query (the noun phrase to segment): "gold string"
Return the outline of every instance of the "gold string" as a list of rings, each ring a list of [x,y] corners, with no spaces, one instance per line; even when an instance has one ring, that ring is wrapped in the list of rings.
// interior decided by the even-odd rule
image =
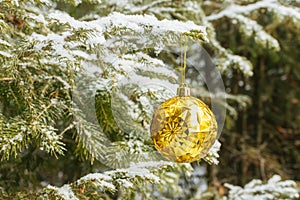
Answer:
[[[183,54],[182,45],[183,47],[182,40],[182,34],[180,34],[180,65],[179,70],[181,70],[181,82],[183,82],[183,78],[182,80],[183,75],[182,70],[183,72]]]
[[[187,38],[188,37],[184,36],[184,52],[183,54],[181,49],[180,63],[182,72],[182,76],[181,83],[183,85],[185,85],[186,66],[186,62],[187,46]],[[182,34],[180,37],[180,43],[182,49]],[[183,58],[183,63],[182,60],[182,56]]]

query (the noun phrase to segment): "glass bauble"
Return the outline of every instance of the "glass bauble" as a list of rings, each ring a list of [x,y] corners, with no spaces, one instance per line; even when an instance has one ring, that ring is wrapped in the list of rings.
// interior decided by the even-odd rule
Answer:
[[[157,109],[154,115],[151,126],[151,133],[154,144],[156,148],[163,156],[172,161],[179,162],[192,162],[204,157],[207,154],[217,138],[217,123],[214,115],[207,105],[197,98],[190,96],[176,96],[162,103]]]

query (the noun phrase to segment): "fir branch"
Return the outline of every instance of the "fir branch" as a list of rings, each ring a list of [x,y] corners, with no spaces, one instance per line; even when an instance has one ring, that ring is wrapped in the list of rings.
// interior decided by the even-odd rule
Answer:
[[[9,123],[0,112],[0,149],[1,161],[5,160],[9,160],[11,157],[16,158],[19,153],[28,146],[28,139],[26,135],[27,130],[25,125],[24,127],[25,122],[19,118],[12,119]]]
[[[111,141],[115,141],[119,140],[122,135],[118,126],[115,121],[112,111],[111,104],[111,94],[108,93],[108,91],[102,90],[97,90],[97,94],[95,96],[95,104],[96,114],[97,114],[100,125],[103,130],[111,140]]]
[[[170,170],[179,170],[184,169],[187,171],[192,169],[185,165],[184,164],[180,165],[169,162],[147,162],[136,164],[132,163],[130,167],[111,171],[108,171],[104,173],[97,173],[89,174],[81,178],[75,182],[70,184],[65,185],[60,188],[51,186],[46,187],[41,194],[44,198],[48,198],[52,196],[56,196],[58,198],[67,199],[67,197],[73,196],[74,199],[78,198],[82,199],[91,198],[95,198],[97,199],[105,197],[113,196],[117,191],[122,197],[122,199],[129,199],[133,196],[139,196],[138,191],[142,193],[148,190],[153,190],[149,186],[153,184],[157,184],[164,183],[166,187],[167,184],[173,185],[172,181],[168,183],[166,180],[169,179],[169,180],[177,177],[172,176],[168,173],[163,173]],[[164,191],[167,188],[163,187]],[[144,180],[148,180],[145,182]]]
[[[245,199],[254,199],[252,198],[259,199],[279,199],[294,200],[299,199],[300,195],[295,182],[291,180],[288,180],[282,181],[280,176],[279,175],[275,175],[269,179],[267,183],[263,183],[261,180],[257,180],[255,179],[245,185],[244,188],[226,183],[225,186],[230,189],[229,194],[228,200]]]
[[[217,165],[219,163],[218,158],[219,160],[219,156],[218,151],[220,151],[221,143],[217,140],[209,151],[207,155],[203,158],[207,163]]]
[[[263,1],[258,1],[251,4],[245,5],[246,6],[233,5],[227,8],[216,14],[212,14],[206,18],[210,21],[218,20],[224,17],[237,14],[249,15],[252,12],[262,9],[266,9],[270,11],[278,17],[278,19],[283,20],[290,19],[294,23],[296,27],[299,27],[300,15],[299,9],[298,8],[294,8],[281,5],[281,3],[275,0],[276,1],[265,0],[261,0]]]
[[[208,25],[209,38],[211,42],[207,45],[213,49],[215,56],[217,60],[216,62],[216,66],[222,71],[220,72],[224,72],[230,69],[237,69],[241,71],[245,76],[252,76],[253,74],[253,66],[251,62],[246,58],[238,55],[234,55],[231,51],[221,46],[221,44],[217,41],[215,31],[214,33],[214,28],[212,24]]]

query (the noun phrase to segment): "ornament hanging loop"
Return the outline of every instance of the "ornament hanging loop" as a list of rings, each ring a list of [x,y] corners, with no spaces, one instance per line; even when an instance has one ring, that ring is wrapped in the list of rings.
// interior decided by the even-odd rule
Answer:
[[[178,89],[177,87],[177,95],[182,97],[183,96],[190,96],[190,89],[186,83],[185,84],[186,68],[186,64],[187,46],[187,41],[188,43],[187,37],[183,34],[181,34],[180,37],[180,46],[181,50],[180,59],[180,64],[181,68],[180,68],[182,73],[181,74],[181,83],[179,87]],[[182,37],[184,37],[184,45],[182,45]],[[182,50],[182,46],[184,46],[183,51]]]

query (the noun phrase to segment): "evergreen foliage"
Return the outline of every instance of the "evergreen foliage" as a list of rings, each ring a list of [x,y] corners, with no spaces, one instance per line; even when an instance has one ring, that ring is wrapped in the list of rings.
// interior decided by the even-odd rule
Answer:
[[[234,174],[236,169],[244,177],[261,177],[265,180],[273,174],[278,173],[284,177],[300,179],[296,173],[299,168],[295,163],[299,163],[299,126],[300,122],[299,89],[300,69],[297,62],[300,41],[294,39],[299,37],[300,15],[298,1],[263,0],[259,1],[240,1],[198,0],[180,1],[158,0],[154,1],[58,0],[0,0],[0,171],[0,199],[123,199],[175,199],[196,198],[200,191],[184,191],[188,184],[183,184],[182,180],[191,176],[194,164],[180,164],[164,161],[154,148],[149,133],[149,126],[155,107],[173,95],[165,86],[175,87],[178,82],[180,70],[178,66],[180,41],[184,35],[192,41],[191,52],[202,45],[210,54],[223,76],[227,94],[217,91],[208,91],[198,76],[199,72],[191,67],[187,73],[187,80],[194,89],[194,94],[209,103],[212,96],[219,107],[227,110],[226,122],[221,140],[225,153],[219,158],[220,141],[218,141],[203,160],[210,164],[218,164],[221,159],[220,174],[214,173],[215,167],[210,167],[210,176],[215,182],[227,180],[235,184],[249,181]],[[293,196],[297,195],[294,182],[280,182],[277,176],[267,183],[284,186],[281,199],[290,199],[284,189],[294,191]],[[227,185],[231,189],[228,199],[234,199],[235,191],[254,195],[243,189]],[[214,190],[212,199],[219,196]],[[152,81],[160,84],[144,85]],[[198,54],[190,59],[201,59]],[[226,95],[228,102],[221,98]],[[228,170],[224,165],[233,166]],[[280,153],[277,146],[282,147]],[[294,89],[287,92],[290,87]]]
[[[290,180],[282,181],[280,176],[276,175],[272,176],[267,182],[268,183],[264,183],[260,180],[255,179],[248,183],[242,188],[238,186],[234,186],[229,184],[225,184],[226,187],[230,188],[228,200],[229,199],[237,200],[242,199],[249,199],[254,198],[258,200],[270,199],[298,199],[299,197],[299,192],[296,186],[295,182]]]

